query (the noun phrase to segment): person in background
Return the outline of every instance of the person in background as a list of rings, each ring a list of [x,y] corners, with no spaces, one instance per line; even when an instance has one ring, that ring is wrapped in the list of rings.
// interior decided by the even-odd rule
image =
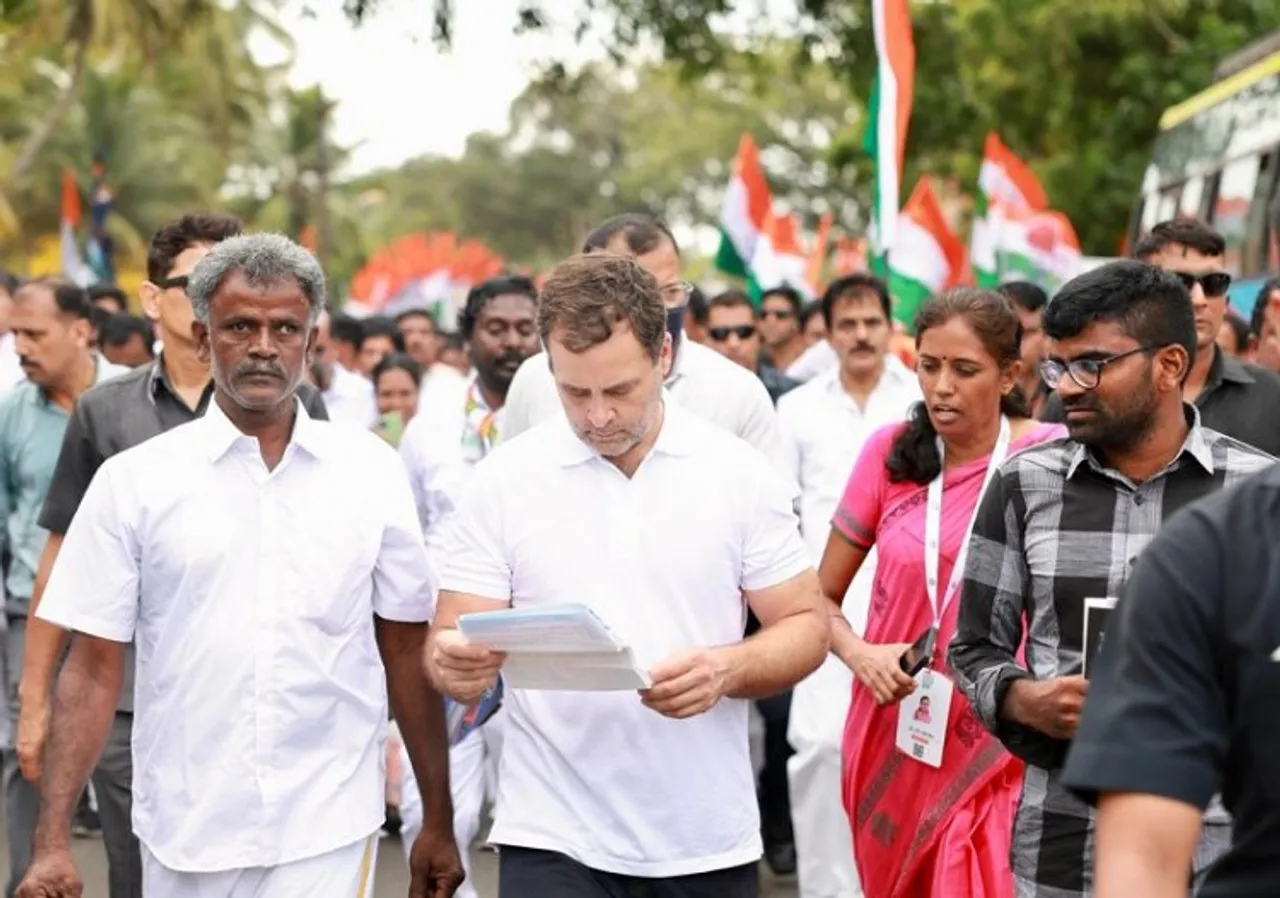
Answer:
[[[831,322],[831,341],[843,363],[785,395],[778,404],[779,425],[788,462],[787,470],[800,486],[799,512],[802,536],[815,566],[821,561],[834,513],[862,447],[875,429],[904,419],[913,404],[921,398],[917,377],[886,350],[891,313],[889,293],[883,282],[859,275],[831,282],[817,307]],[[841,744],[854,676],[836,656],[829,656],[820,668],[794,688],[786,737],[795,752],[788,763],[789,796],[798,866],[800,898],[854,898],[860,894],[848,819],[841,803]],[[860,570],[843,602],[843,610],[857,634],[864,631],[874,567],[874,551]],[[876,350],[871,356],[854,351],[867,344]]]
[[[990,479],[1007,456],[1060,435],[1062,428],[1034,421],[1019,390],[1020,322],[1009,301],[999,293],[960,287],[929,300],[917,314],[918,378],[923,398],[905,423],[889,424],[871,436],[860,455],[833,519],[818,575],[833,606],[833,650],[856,678],[844,736],[844,804],[853,833],[857,870],[866,894],[875,898],[978,898],[1009,895],[1009,838],[1021,782],[1021,765],[980,729],[964,696],[955,694],[945,652],[957,623],[956,595],[975,510]],[[900,715],[913,715],[916,695],[928,695],[940,723],[932,736],[938,753],[932,761],[912,754],[899,735]],[[873,546],[878,557],[864,636],[857,635],[839,607]],[[925,665],[917,680],[900,667],[904,653],[923,638]]]
[[[1244,360],[1248,357],[1250,349],[1250,325],[1238,314],[1233,310],[1228,310],[1219,331],[1216,341],[1219,350],[1231,357]]]
[[[1091,599],[1116,600],[1149,542],[1178,510],[1273,463],[1271,456],[1202,425],[1197,408],[1185,400],[1183,383],[1196,355],[1200,330],[1183,280],[1140,261],[1124,260],[1103,265],[1064,283],[1044,311],[1044,328],[1050,344],[1042,375],[1065,407],[1068,436],[1019,453],[1000,469],[979,507],[959,601],[959,622],[949,655],[959,683],[986,729],[1026,765],[1013,835],[1012,864],[1018,895],[1066,898],[1093,894],[1093,811],[1062,785],[1062,767],[1090,693],[1087,624]],[[1217,801],[1205,814],[1203,841],[1193,866],[1181,869],[1184,889],[1216,862],[1230,841],[1230,819]]]
[[[709,299],[705,344],[730,360],[757,374],[775,404],[790,390],[800,385],[798,381],[786,377],[775,367],[767,361],[762,353],[762,341],[763,313],[758,313],[746,293],[738,290],[727,290]]]
[[[144,318],[126,313],[113,315],[108,319],[100,331],[98,343],[101,354],[114,364],[130,368],[137,368],[154,360],[154,330],[150,322]]]
[[[359,358],[364,339],[365,329],[361,320],[347,313],[338,312],[330,316],[330,341],[333,348],[334,360],[349,372],[362,373],[359,364]]]
[[[1250,336],[1249,360],[1261,368],[1274,373],[1280,373],[1280,277],[1274,277],[1265,282],[1255,299],[1250,320]]]
[[[100,350],[101,332],[113,315],[104,306],[90,305],[90,348],[96,352]]]
[[[94,284],[88,288],[88,293],[91,303],[94,307],[103,311],[110,316],[128,313],[128,300],[126,294],[119,288],[110,284]]]
[[[685,408],[743,438],[772,459],[782,459],[774,408],[767,392],[756,376],[699,343],[682,340],[688,300],[693,288],[683,277],[683,265],[675,238],[666,224],[645,214],[622,214],[604,221],[585,238],[583,249],[585,253],[602,252],[630,257],[659,279],[667,309],[674,361],[665,381],[668,390]],[[504,439],[509,439],[550,418],[564,415],[545,351],[526,361],[512,382],[505,409]]]
[[[16,732],[20,705],[19,694],[29,613],[39,561],[48,535],[38,524],[39,513],[52,482],[57,455],[75,402],[89,387],[127,371],[96,356],[90,347],[91,307],[86,291],[68,282],[46,279],[29,282],[17,291],[11,323],[26,380],[0,399],[0,529],[0,544],[12,558],[4,585],[6,622],[3,677],[7,730]],[[11,898],[31,858],[31,844],[35,829],[38,794],[36,786],[22,775],[13,745],[4,746],[3,785],[10,871],[4,894]]]
[[[316,325],[317,334],[309,373],[313,384],[320,390],[331,420],[350,423],[362,429],[373,428],[378,421],[378,413],[373,384],[369,379],[349,370],[338,361],[338,350],[331,331],[332,313],[325,309]]]
[[[55,669],[68,641],[68,633],[34,616],[65,536],[89,485],[105,460],[154,436],[205,415],[214,392],[208,361],[201,356],[192,331],[193,313],[186,287],[194,268],[216,244],[241,232],[239,219],[218,213],[198,212],[163,224],[148,243],[147,276],[140,290],[141,305],[162,336],[163,349],[155,361],[102,384],[81,396],[67,425],[49,493],[38,522],[49,533],[35,579],[21,684],[21,709],[16,747],[24,775],[31,781],[39,781],[49,723]],[[138,898],[141,892],[141,859],[131,820],[132,795],[133,655],[129,646],[115,719],[92,780],[98,804],[108,861],[109,898]],[[328,417],[320,396],[310,385],[303,384],[298,393],[312,419]]]
[[[807,303],[802,310],[800,323],[806,349],[821,341],[826,339],[827,333],[821,300],[817,300]]]
[[[402,338],[405,352],[412,356],[424,370],[424,390],[431,391],[438,387],[451,392],[466,379],[452,367],[441,362],[440,355],[443,348],[443,338],[439,328],[431,314],[424,309],[409,309],[398,314],[395,319],[396,326]]]
[[[696,285],[691,286],[684,326],[685,336],[692,341],[703,345],[707,342],[706,333],[706,328],[708,324],[708,299],[704,291]]]
[[[451,331],[442,335],[442,347],[439,359],[441,363],[452,368],[465,377],[471,375],[471,367],[468,357],[466,341],[459,332]]]
[[[404,341],[393,319],[381,315],[361,320],[362,337],[356,370],[367,377],[371,375],[373,370],[384,357],[399,352],[405,352]]]
[[[1019,387],[1033,415],[1039,417],[1051,392],[1044,383],[1039,371],[1045,355],[1046,347],[1042,323],[1044,308],[1048,301],[1048,294],[1039,285],[1026,281],[1014,281],[1002,284],[997,288],[1000,293],[1010,299],[1022,325],[1021,368],[1021,380]]]
[[[405,429],[413,419],[417,410],[422,378],[421,368],[413,358],[404,353],[398,353],[385,357],[372,371],[372,382],[375,394],[378,416],[375,430],[394,447],[398,447]]]
[[[781,285],[763,291],[759,302],[760,312],[758,326],[763,343],[765,360],[772,368],[782,372],[798,359],[807,346],[801,327],[801,317],[803,301],[799,292],[791,286]]]
[[[19,361],[11,326],[13,296],[20,284],[19,279],[0,269],[0,396],[4,395],[25,378]]]

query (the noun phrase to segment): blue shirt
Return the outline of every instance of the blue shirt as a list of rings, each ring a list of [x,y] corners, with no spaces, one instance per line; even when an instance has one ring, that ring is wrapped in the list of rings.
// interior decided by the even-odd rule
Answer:
[[[12,558],[5,586],[7,614],[25,616],[31,599],[36,571],[48,534],[37,521],[49,489],[69,418],[68,412],[49,401],[42,387],[26,380],[0,398],[0,520],[3,524],[0,540],[7,548]],[[97,383],[128,372],[127,368],[96,358]]]

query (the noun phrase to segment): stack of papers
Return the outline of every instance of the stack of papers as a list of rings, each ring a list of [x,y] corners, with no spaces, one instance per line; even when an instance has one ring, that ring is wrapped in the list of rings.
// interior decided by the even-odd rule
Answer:
[[[458,619],[458,629],[467,640],[507,654],[502,676],[508,687],[537,690],[588,691],[639,690],[651,686],[649,675],[637,666],[633,652],[584,604],[565,604],[527,609],[513,609],[464,615]]]

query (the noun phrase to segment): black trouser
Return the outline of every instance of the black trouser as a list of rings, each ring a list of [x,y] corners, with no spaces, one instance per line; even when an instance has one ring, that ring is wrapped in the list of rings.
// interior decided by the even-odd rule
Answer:
[[[793,834],[789,796],[788,761],[794,752],[787,739],[791,694],[789,690],[782,694],[757,701],[755,705],[762,719],[764,732],[763,749],[763,765],[760,772],[757,791],[761,815],[762,831],[767,845],[793,842]],[[749,637],[761,628],[758,619],[749,611],[745,635]]]
[[[754,863],[738,867],[687,876],[659,879],[635,877],[595,871],[559,853],[500,845],[499,898],[759,898],[758,865]]]

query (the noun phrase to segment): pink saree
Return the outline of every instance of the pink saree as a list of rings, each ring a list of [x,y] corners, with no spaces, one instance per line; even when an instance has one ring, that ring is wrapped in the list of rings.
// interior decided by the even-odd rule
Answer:
[[[936,769],[907,757],[895,747],[898,706],[878,708],[871,693],[855,681],[843,742],[843,802],[851,824],[857,868],[866,898],[1012,898],[1014,891],[1009,859],[1013,821],[1021,785],[1022,765],[983,729],[973,709],[957,689],[952,696],[941,768]],[[876,546],[878,559],[865,637],[871,643],[911,643],[933,622],[925,584],[924,543],[927,487],[912,483],[890,483],[885,464],[894,439],[905,425],[893,424],[873,434],[862,451],[832,524],[861,549]],[[984,458],[947,472],[943,485],[938,583],[947,585],[960,544],[979,499],[988,459]],[[945,664],[945,653],[956,628],[957,599],[945,605],[938,638],[941,672],[954,679]],[[1060,425],[1037,426],[1010,445],[1010,453],[1063,434]]]

